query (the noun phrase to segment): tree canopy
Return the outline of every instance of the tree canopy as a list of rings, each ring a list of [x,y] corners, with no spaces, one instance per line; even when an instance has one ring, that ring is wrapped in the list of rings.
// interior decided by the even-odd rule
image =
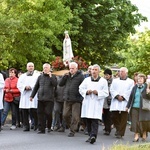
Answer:
[[[92,0],[93,1],[82,0],[82,2],[79,0],[70,0],[70,7],[72,11],[73,9],[73,16],[76,16],[77,9],[78,11],[78,17],[80,18],[79,23],[78,34],[73,36],[72,37],[73,41],[75,39],[76,44],[74,44],[74,50],[76,55],[80,55],[81,56],[89,62],[94,63],[100,63],[98,64],[103,65],[120,62],[122,58],[118,55],[117,56],[116,51],[120,51],[123,47],[127,47],[126,40],[127,42],[127,38],[130,34],[131,33],[135,33],[135,29],[134,26],[140,24],[140,21],[147,19],[138,13],[138,9],[136,6],[132,5],[130,1],[128,0]],[[73,23],[76,18],[73,17],[71,21],[72,21]]]
[[[138,33],[132,37],[128,40],[129,48],[127,50],[123,50],[119,53],[125,58],[126,58],[124,64],[126,66],[129,68],[129,72],[130,74],[134,74],[136,72],[147,74],[150,74],[149,68],[150,64],[150,34],[150,30],[146,30],[145,32]]]
[[[116,52],[123,48],[128,46],[126,40],[130,33],[135,33],[134,26],[140,24],[140,22],[147,19],[138,13],[138,8],[131,4],[130,0],[94,0],[90,1],[84,0],[59,0],[55,1],[51,0],[3,0],[0,4],[0,46],[0,69],[6,69],[10,67],[14,67],[24,69],[27,62],[32,61],[34,62],[37,69],[41,69],[42,64],[45,62],[51,62],[55,56],[62,56],[62,48],[63,34],[65,30],[70,31],[74,54],[76,56],[80,56],[85,59],[89,63],[99,63],[100,65],[104,65],[119,62],[122,58]]]
[[[52,45],[55,45],[59,50],[61,45],[59,40],[57,36],[65,30],[65,24],[72,16],[71,12],[69,7],[65,7],[64,4],[65,1],[57,0],[58,1],[48,0],[21,0],[17,1],[11,0],[5,0],[0,3],[0,19],[1,17],[0,26],[0,40],[1,46],[0,50],[1,54],[0,59],[0,68],[14,67],[19,68],[24,68],[26,63],[30,61],[33,61],[38,69],[41,68],[43,62],[49,62],[54,56],[52,53]],[[72,26],[68,22],[67,27]]]

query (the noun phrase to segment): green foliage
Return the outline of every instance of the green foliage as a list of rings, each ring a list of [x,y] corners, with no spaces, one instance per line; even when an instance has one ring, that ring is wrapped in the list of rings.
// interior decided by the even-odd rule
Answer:
[[[134,74],[132,73],[137,72],[148,74],[150,74],[149,68],[150,64],[150,34],[150,30],[146,30],[145,32],[141,33],[139,33],[135,35],[129,39],[129,43],[130,47],[128,49],[124,50],[121,51],[123,57],[126,58],[124,65],[128,67],[130,74]]]
[[[72,40],[74,55],[82,57],[87,62],[92,64],[97,63],[101,65],[106,65],[119,62],[123,59],[122,55],[118,55],[118,51],[123,48],[127,48],[129,45],[125,42],[130,33],[134,33],[135,31],[134,26],[140,24],[139,22],[147,19],[140,14],[139,14],[136,6],[133,6],[129,0],[94,0],[90,1],[84,0],[40,0],[4,0],[0,2],[0,65],[0,69],[6,69],[10,67],[14,67],[18,69],[25,69],[26,63],[30,61],[34,62],[36,69],[41,69],[42,64],[45,62],[50,62],[55,59],[55,56],[62,56],[62,48],[63,34],[65,30],[68,30]]]
[[[138,10],[136,6],[132,5],[130,1],[126,0],[95,0],[89,1],[85,0],[79,1],[81,0],[70,0],[68,4],[72,10],[73,16],[72,20],[69,22],[73,23],[76,22],[75,26],[71,26],[73,27],[77,26],[80,28],[77,28],[79,33],[71,36],[73,43],[73,48],[75,55],[81,56],[90,63],[95,64],[93,63],[98,63],[101,65],[103,65],[120,62],[123,58],[116,54],[116,51],[120,51],[123,47],[127,47],[126,40],[130,33],[135,33],[134,26],[140,24],[140,21],[147,20],[142,15],[138,13]]]
[[[0,26],[0,45],[1,43],[0,52],[1,53],[0,60],[0,68],[2,69],[10,67],[25,68],[27,62],[32,61],[36,64],[36,69],[41,69],[41,67],[44,62],[48,62],[53,59],[54,55],[52,55],[52,45],[56,45],[56,48],[60,43],[59,39],[58,41],[57,35],[63,32],[65,28],[64,24],[72,17],[69,7],[64,7],[65,1],[57,0],[58,1],[48,0],[18,0],[20,1],[14,0],[5,0],[0,3],[0,19],[1,17]],[[72,26],[69,23],[68,26]]]
[[[110,150],[142,150],[140,149],[145,150],[146,150],[150,148],[150,144],[139,144],[131,146],[132,145],[126,144],[128,145],[119,144],[117,145],[115,145],[110,148]]]

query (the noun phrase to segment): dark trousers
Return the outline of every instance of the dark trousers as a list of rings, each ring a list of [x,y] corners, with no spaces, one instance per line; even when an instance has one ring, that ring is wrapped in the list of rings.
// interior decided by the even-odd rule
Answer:
[[[23,112],[21,108],[19,108],[19,115],[20,119],[19,119],[22,125],[23,125]]]
[[[18,126],[19,128],[20,126],[20,121],[21,123],[20,117],[21,119],[20,114],[19,104],[14,103],[15,110],[16,116],[16,123]]]
[[[128,117],[128,112],[122,111],[112,111],[112,120],[116,129],[117,136],[118,135],[124,136],[125,131]]]
[[[65,124],[62,116],[63,114],[63,110],[64,102],[59,102],[55,101],[54,104],[54,126],[56,126],[60,127],[60,126],[64,128],[65,128]]]
[[[87,127],[88,133],[90,137],[95,136],[93,137],[97,138],[98,130],[98,119],[93,119],[87,118]]]
[[[107,130],[110,134],[111,130],[111,126],[112,124],[111,117],[111,113],[109,109],[103,109],[103,118],[105,129],[106,132]]]
[[[30,129],[29,121],[30,111],[32,113],[34,120],[34,124],[35,122],[34,126],[37,127],[38,123],[37,113],[37,109],[35,108],[31,108],[29,109],[22,109],[23,115],[23,122],[24,128],[29,129]]]
[[[77,131],[80,120],[81,107],[81,103],[75,102],[73,102],[65,101],[64,104],[63,117],[68,127],[70,127],[70,132],[75,133]]]
[[[41,131],[45,131],[45,123],[46,125],[45,121],[47,121],[47,128],[51,129],[49,128],[51,128],[52,120],[52,115],[54,103],[51,101],[38,101],[38,116],[39,130]]]

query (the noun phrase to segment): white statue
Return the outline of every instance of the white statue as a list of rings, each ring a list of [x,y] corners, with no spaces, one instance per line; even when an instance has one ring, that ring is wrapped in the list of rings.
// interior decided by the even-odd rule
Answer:
[[[69,63],[72,59],[74,57],[72,49],[71,40],[69,36],[68,31],[63,32],[65,33],[65,37],[63,43],[63,61],[66,66],[67,66],[67,61]]]

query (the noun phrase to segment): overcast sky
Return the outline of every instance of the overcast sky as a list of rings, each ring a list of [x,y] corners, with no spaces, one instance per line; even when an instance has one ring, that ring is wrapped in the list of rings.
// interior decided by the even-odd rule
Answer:
[[[145,28],[143,27],[148,27],[150,30],[150,0],[131,0],[132,3],[136,5],[139,9],[139,11],[142,15],[147,17],[148,21],[149,22],[146,22],[142,23],[140,27],[138,27],[140,31],[141,29],[141,31]]]

